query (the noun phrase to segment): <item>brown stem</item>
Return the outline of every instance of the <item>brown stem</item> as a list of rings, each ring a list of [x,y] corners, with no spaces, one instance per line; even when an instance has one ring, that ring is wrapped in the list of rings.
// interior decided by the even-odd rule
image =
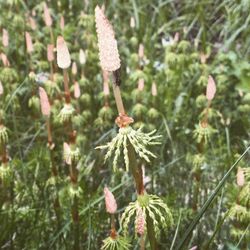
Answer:
[[[145,250],[145,240],[144,235],[141,235],[140,240],[140,250]]]
[[[147,228],[147,232],[150,244],[152,250],[157,250],[159,249],[155,235],[154,227],[152,218],[150,217],[148,213],[147,214],[146,218]]]
[[[47,133],[48,139],[48,143],[51,148],[52,145],[52,135],[51,130],[50,119],[48,116],[46,120]]]
[[[132,174],[133,175],[136,187],[137,194],[139,195],[143,195],[144,193],[144,187],[143,180],[142,167],[137,164],[136,155],[133,147],[129,142],[128,147],[128,151],[129,163],[130,163],[129,167]]]
[[[69,78],[68,74],[67,69],[63,69],[64,86],[65,97],[65,101],[67,104],[70,103],[71,100],[70,95],[69,82]]]

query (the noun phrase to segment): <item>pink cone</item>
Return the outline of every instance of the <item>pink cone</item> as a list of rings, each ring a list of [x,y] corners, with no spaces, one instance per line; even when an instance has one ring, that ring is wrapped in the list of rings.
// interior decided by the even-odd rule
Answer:
[[[34,30],[36,29],[36,24],[35,20],[31,17],[29,17],[29,21],[31,29]]]
[[[54,59],[54,45],[52,44],[48,44],[47,47],[47,58],[49,62],[53,61]]]
[[[209,75],[207,87],[206,92],[206,96],[209,101],[210,101],[214,98],[216,91],[216,87],[215,82],[212,76],[210,75]]]
[[[64,39],[62,36],[59,36],[57,39],[57,63],[59,68],[65,69],[69,67],[71,63],[71,60],[68,48]]]
[[[33,45],[31,37],[29,32],[25,32],[26,44],[27,51],[28,53],[32,53],[34,49],[33,50]]]
[[[237,185],[241,187],[244,186],[245,180],[244,174],[244,170],[240,167],[239,166],[237,173]]]
[[[72,67],[72,74],[75,75],[77,74],[77,66],[76,62],[73,62]]]
[[[80,48],[79,55],[79,60],[81,65],[82,63],[82,65],[86,63],[86,56],[83,50],[81,49]]]
[[[8,47],[9,43],[9,37],[8,32],[5,28],[4,30],[3,28],[2,33],[3,31],[2,36],[2,42],[4,47]]]
[[[103,70],[110,71],[115,71],[120,68],[120,61],[118,49],[117,44],[117,40],[116,42],[114,31],[112,26],[98,5],[97,5],[95,9],[95,14],[96,28],[98,40],[99,53],[100,63]]]
[[[75,82],[74,85],[74,96],[77,100],[81,95],[80,87],[78,82]]]
[[[69,143],[64,142],[63,145],[64,160],[66,163],[66,164],[71,165],[71,159],[70,154],[71,150],[69,145],[67,144]]]
[[[51,109],[47,94],[45,90],[41,87],[39,87],[39,90],[40,102],[42,114],[45,116],[49,116],[50,114],[50,109]]]
[[[60,21],[60,26],[61,30],[64,30],[65,24],[64,18],[65,17],[61,16]]]
[[[2,61],[4,66],[6,67],[10,66],[9,60],[8,59],[6,55],[7,54],[1,53],[1,59]]]
[[[152,96],[157,96],[157,87],[155,82],[153,82],[152,85],[151,90]]]
[[[145,230],[145,220],[143,212],[141,207],[138,207],[137,210],[135,228],[136,226],[136,231],[139,235],[143,235]]]
[[[50,12],[46,3],[44,3],[44,19],[46,26],[51,27],[52,25],[52,19],[50,13]]]
[[[138,89],[139,91],[143,91],[144,87],[144,79],[140,78],[138,82]]]
[[[117,210],[117,204],[115,199],[113,195],[107,187],[105,187],[104,190],[105,201],[106,207],[106,211],[111,214],[114,214]]]
[[[139,58],[142,59],[144,58],[144,48],[143,44],[141,44],[139,45],[138,54]]]

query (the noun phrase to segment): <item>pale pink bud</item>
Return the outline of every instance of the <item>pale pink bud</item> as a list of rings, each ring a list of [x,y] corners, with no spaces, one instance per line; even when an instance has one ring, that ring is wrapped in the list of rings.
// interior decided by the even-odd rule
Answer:
[[[74,96],[77,100],[79,98],[81,94],[80,87],[78,82],[75,82],[74,85]]]
[[[26,43],[27,51],[28,53],[32,53],[33,51],[33,45],[31,37],[29,33],[30,32],[25,32]]]
[[[188,250],[197,250],[198,248],[199,247],[195,246],[190,249]]]
[[[100,63],[103,70],[110,71],[115,71],[120,68],[120,61],[119,54],[117,46],[117,42],[115,38],[114,31],[112,26],[102,11],[99,6],[96,6],[95,11],[95,16],[96,26],[98,41],[99,53]]]
[[[4,30],[3,28],[2,33],[3,31],[2,36],[2,43],[4,47],[8,47],[9,43],[9,37],[8,32],[5,28]]]
[[[103,91],[105,96],[108,96],[110,94],[109,85],[109,72],[104,70],[103,70]]]
[[[144,234],[145,226],[145,219],[144,214],[141,207],[139,207],[137,208],[136,219],[135,228],[137,233],[140,235],[143,235]]]
[[[10,65],[10,64],[6,55],[7,54],[1,53],[1,59],[3,63],[4,66],[7,67]]]
[[[151,90],[152,96],[157,96],[157,87],[155,82],[153,82],[152,85]]]
[[[117,210],[117,204],[115,199],[113,195],[107,187],[105,187],[104,190],[105,201],[106,207],[106,211],[111,214],[114,214]]]
[[[244,171],[240,166],[237,171],[237,185],[241,187],[243,186],[245,182]]]
[[[180,38],[179,32],[176,32],[174,36],[174,39],[173,39],[176,44],[179,40],[179,36]]]
[[[68,48],[65,42],[63,37],[61,36],[60,35],[57,39],[57,63],[59,68],[65,69],[69,67],[71,63],[71,60]]]
[[[200,52],[200,59],[202,64],[205,64],[207,59],[207,55],[202,52],[201,54]]]
[[[135,21],[134,17],[131,17],[130,20],[130,26],[131,28],[135,28]]]
[[[86,57],[85,52],[81,49],[80,48],[79,57],[80,64],[84,65],[86,62]]]
[[[44,3],[44,19],[46,26],[51,27],[52,25],[52,19],[50,13],[50,12],[46,3]]]
[[[36,29],[36,24],[35,20],[31,17],[29,17],[29,21],[31,29],[34,30]]]
[[[139,58],[142,59],[144,58],[144,48],[143,44],[141,44],[139,45],[138,54]]]
[[[3,86],[0,80],[0,95],[2,95],[4,93]]]
[[[64,142],[63,144],[63,148],[64,160],[66,163],[66,164],[71,165],[71,150],[69,145],[67,144],[69,143]]]
[[[41,87],[39,87],[39,90],[40,102],[42,114],[45,116],[49,116],[50,114],[50,105],[46,91]]]
[[[209,75],[207,87],[206,92],[206,96],[209,101],[211,101],[213,99],[216,92],[216,87],[215,82],[212,76],[210,75]]]
[[[49,62],[53,61],[54,59],[54,45],[52,44],[48,44],[47,47],[47,58]]]
[[[61,16],[60,21],[60,26],[61,30],[63,30],[65,26],[65,23],[64,18],[65,17]]]
[[[32,12],[31,12],[33,17],[37,16],[36,15],[36,10],[34,9],[33,8]]]
[[[75,75],[77,74],[77,66],[76,62],[73,62],[72,67],[72,74]]]
[[[143,91],[144,87],[144,79],[142,78],[140,78],[138,82],[138,89],[139,91]]]

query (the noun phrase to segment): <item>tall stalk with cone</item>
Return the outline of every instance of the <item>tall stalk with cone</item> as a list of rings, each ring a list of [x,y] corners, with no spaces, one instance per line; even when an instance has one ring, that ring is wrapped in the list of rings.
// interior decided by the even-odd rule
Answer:
[[[126,112],[122,100],[120,87],[121,83],[120,74],[120,70],[121,64],[113,28],[101,9],[97,6],[95,10],[96,27],[98,39],[99,55],[102,70],[110,71],[113,76],[113,91],[118,112],[118,116],[115,121],[115,122],[119,128],[119,133],[106,145],[98,147],[100,149],[107,149],[105,160],[113,156],[113,170],[116,171],[119,158],[123,153],[124,164],[127,171],[130,171],[133,176],[135,184],[137,196],[137,200],[135,202],[131,202],[123,214],[121,221],[125,233],[127,233],[128,225],[133,218],[134,218],[136,230],[139,234],[141,238],[141,249],[144,249],[144,228],[146,232],[152,249],[158,249],[157,237],[159,234],[161,227],[165,228],[172,223],[172,217],[169,209],[160,198],[155,195],[148,195],[144,188],[142,168],[137,161],[137,156],[146,161],[146,162],[150,162],[150,157],[157,157],[147,148],[151,145],[159,144],[158,139],[162,136],[154,135],[155,131],[145,134],[147,133],[142,132],[142,128],[135,130],[130,126],[134,122],[133,118],[129,117]],[[143,217],[145,222],[146,223],[141,223]]]
[[[71,99],[69,83],[69,77],[67,69],[71,66],[71,60],[67,45],[62,36],[57,37],[57,63],[59,68],[63,69],[64,89],[65,102],[64,106],[60,112],[59,116],[60,120],[64,125],[68,135],[67,142],[64,143],[64,158],[67,165],[69,165],[69,175],[71,183],[70,194],[72,198],[72,217],[74,225],[74,249],[80,249],[79,243],[80,239],[79,228],[79,218],[78,197],[80,193],[80,188],[78,185],[78,175],[77,164],[79,157],[79,149],[77,148],[76,141],[77,132],[73,129],[72,118],[75,112],[75,110],[71,103]]]

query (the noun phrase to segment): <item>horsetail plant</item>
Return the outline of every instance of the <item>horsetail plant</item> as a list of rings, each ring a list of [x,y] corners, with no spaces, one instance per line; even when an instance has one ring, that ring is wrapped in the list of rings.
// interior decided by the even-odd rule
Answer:
[[[165,227],[170,225],[172,222],[172,216],[168,207],[160,198],[154,195],[148,195],[144,188],[142,169],[141,165],[137,163],[136,155],[148,162],[150,162],[150,157],[156,157],[152,152],[147,149],[147,146],[159,144],[158,139],[161,137],[153,134],[157,131],[154,131],[147,133],[142,132],[142,128],[135,130],[129,125],[135,121],[126,114],[121,95],[120,88],[120,81],[119,72],[121,64],[113,28],[98,5],[95,9],[95,17],[98,42],[100,63],[103,70],[106,70],[113,73],[113,91],[117,108],[119,114],[115,121],[115,122],[119,128],[118,134],[107,145],[96,147],[100,149],[108,149],[105,160],[113,156],[114,154],[113,169],[117,170],[118,160],[123,152],[125,166],[127,171],[130,170],[134,178],[137,194],[137,200],[131,203],[126,209],[122,217],[121,223],[123,228],[126,230],[133,214],[136,213],[137,209],[141,209],[147,225],[147,233],[150,243],[152,249],[158,249],[156,238],[161,226]],[[142,240],[141,245],[144,250],[144,240]],[[139,231],[142,232],[142,225]]]
[[[58,184],[59,180],[58,169],[56,165],[55,156],[55,144],[53,141],[52,135],[51,120],[51,106],[46,91],[41,87],[39,87],[39,93],[41,109],[42,114],[45,118],[46,120],[47,136],[47,145],[49,150],[50,156],[51,172],[51,176],[47,183],[47,185],[51,185],[53,188],[53,193],[54,191],[53,198],[53,205],[55,212],[55,213],[57,220],[58,225],[58,229],[60,228],[61,220],[60,212],[60,208]]]
[[[80,239],[79,230],[79,222],[80,224],[79,217],[78,198],[81,192],[81,190],[78,184],[78,176],[77,163],[79,159],[80,155],[79,150],[76,144],[76,139],[77,133],[73,127],[72,120],[75,110],[71,103],[71,99],[69,83],[69,77],[67,69],[71,66],[71,60],[68,48],[62,36],[57,37],[57,63],[59,68],[63,69],[64,89],[65,99],[65,103],[62,109],[59,114],[59,120],[63,123],[68,134],[68,139],[69,143],[64,143],[64,155],[65,161],[69,166],[69,175],[71,183],[71,186],[69,190],[70,197],[72,198],[72,217],[74,224],[74,249],[79,249],[79,237]]]
[[[203,112],[202,113],[203,117],[201,121],[200,120],[199,125],[196,125],[196,128],[194,132],[194,137],[196,140],[198,153],[193,156],[192,159],[193,169],[192,171],[194,179],[194,186],[193,203],[192,208],[193,206],[193,211],[196,211],[198,207],[201,181],[202,171],[202,166],[205,161],[205,156],[204,147],[208,142],[213,134],[214,134],[216,130],[211,127],[208,122],[209,115],[209,111],[211,104],[211,103],[214,98],[216,91],[216,87],[215,82],[212,76],[210,75],[209,74],[206,91],[207,106]]]

